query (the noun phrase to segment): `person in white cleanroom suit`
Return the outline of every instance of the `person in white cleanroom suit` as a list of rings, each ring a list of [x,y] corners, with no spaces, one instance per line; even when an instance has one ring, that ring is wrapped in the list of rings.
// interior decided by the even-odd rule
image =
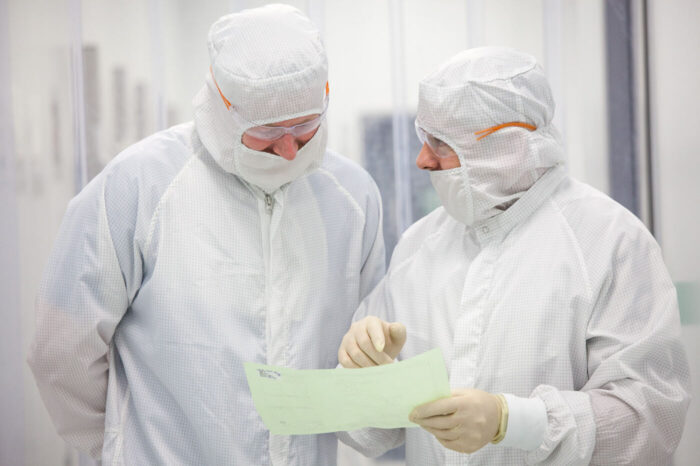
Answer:
[[[416,407],[409,418],[423,428],[388,430],[367,429],[339,435],[342,440],[368,455],[377,455],[404,442],[408,465],[443,464],[498,465],[543,464],[668,464],[680,439],[689,398],[689,376],[686,356],[679,340],[680,327],[676,293],[655,240],[635,216],[602,193],[566,175],[562,145],[552,122],[554,103],[542,69],[531,56],[504,48],[479,48],[461,52],[420,83],[416,128],[424,144],[416,164],[427,171],[443,205],[408,228],[395,249],[387,275],[359,308],[339,350],[339,362],[346,367],[368,366],[414,356],[436,346],[443,350],[453,396]]]
[[[303,369],[336,367],[337,348],[360,302],[384,275],[384,258],[379,191],[369,175],[357,165],[326,149],[327,59],[318,31],[297,9],[276,4],[222,17],[210,29],[208,41],[211,63],[205,85],[194,99],[194,122],[172,127],[133,145],[116,157],[69,205],[38,296],[38,323],[29,361],[41,393],[59,433],[71,444],[108,464],[148,465],[203,464],[335,464],[337,441],[335,435],[271,436],[253,406],[242,363],[249,361]]]

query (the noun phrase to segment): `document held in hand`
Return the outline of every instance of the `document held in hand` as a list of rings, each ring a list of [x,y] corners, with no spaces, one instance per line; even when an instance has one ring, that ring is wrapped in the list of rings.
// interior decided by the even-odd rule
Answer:
[[[408,420],[409,413],[415,406],[451,395],[445,364],[440,350],[436,348],[406,360],[385,365],[359,369],[342,369],[301,370],[250,363],[245,363],[245,369],[254,404],[264,423],[271,433],[288,435],[297,434],[311,434],[351,430],[368,427],[392,428],[417,426]]]

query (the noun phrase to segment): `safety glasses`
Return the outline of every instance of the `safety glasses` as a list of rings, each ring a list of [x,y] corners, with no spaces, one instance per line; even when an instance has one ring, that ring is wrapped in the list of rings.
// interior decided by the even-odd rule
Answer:
[[[428,133],[418,125],[417,119],[415,122],[415,129],[419,139],[422,144],[427,144],[435,155],[442,158],[456,156],[456,153],[448,144]]]
[[[417,135],[422,144],[427,144],[436,156],[443,158],[449,157],[457,155],[455,151],[445,142],[431,135],[418,125],[418,121],[415,119],[415,127]],[[519,122],[509,122],[503,124],[497,125],[474,133],[475,140],[478,141],[494,133],[495,132],[508,127],[517,127],[526,129],[530,131],[536,131],[536,126],[527,123]]]
[[[326,117],[326,112],[328,105],[328,96],[324,100],[324,108],[321,114],[310,120],[293,126],[272,126],[266,125],[252,126],[246,130],[244,134],[256,139],[270,142],[275,141],[289,134],[296,138],[302,138],[316,131]],[[239,126],[246,126],[252,125],[252,123],[246,120],[232,107],[229,110]]]

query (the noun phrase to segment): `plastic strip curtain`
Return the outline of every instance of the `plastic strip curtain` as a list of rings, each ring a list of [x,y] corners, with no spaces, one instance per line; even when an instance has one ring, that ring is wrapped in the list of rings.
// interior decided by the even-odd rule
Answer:
[[[20,303],[18,212],[15,177],[16,170],[12,110],[10,58],[10,37],[8,1],[0,0],[0,220],[0,262],[3,266],[0,270],[0,289],[3,325],[0,334],[0,367],[3,371],[0,380],[0,417],[3,421],[0,425],[0,465],[24,464],[24,399],[23,390],[22,323]]]
[[[81,0],[68,0],[68,14],[70,23],[72,70],[74,154],[74,189],[76,194],[88,183],[86,144],[86,116],[84,88],[83,43],[82,31],[83,17]],[[165,91],[164,52],[162,39],[161,16],[160,4],[159,0],[148,0],[150,31],[150,48],[152,56],[152,74],[155,111],[155,127],[158,131],[167,127],[167,110],[165,98]],[[96,462],[84,455],[80,455],[79,462],[80,466],[92,466]],[[14,462],[2,462],[2,464],[22,464]]]
[[[566,140],[565,125],[566,103],[565,98],[563,76],[563,51],[562,46],[564,39],[562,31],[563,19],[563,10],[565,7],[562,0],[544,0],[543,5],[543,39],[545,70],[556,104],[556,109],[553,120],[554,124],[560,132],[564,141]]]
[[[82,0],[68,0],[68,11],[71,39],[73,109],[74,143],[74,190],[76,194],[88,183],[87,171],[85,107],[84,86],[83,46],[82,33]],[[79,466],[94,466],[95,462],[85,454],[79,454]]]
[[[157,131],[165,129],[169,124],[167,116],[167,106],[165,92],[166,85],[165,60],[165,51],[163,45],[162,14],[161,0],[148,0],[148,6],[151,60],[152,68],[153,95],[155,120],[154,125]]]
[[[403,6],[400,0],[391,0],[389,6],[390,17],[391,47],[392,94],[393,108],[392,126],[393,146],[395,194],[396,203],[395,205],[397,232],[398,237],[413,223],[412,212],[412,205],[410,176],[409,127],[408,116],[406,110],[404,38],[403,29]]]
[[[466,12],[467,16],[466,20],[467,28],[467,47],[470,48],[476,47],[484,45],[484,7],[483,0],[466,0]]]
[[[74,188],[76,194],[87,184],[86,134],[84,88],[83,46],[82,33],[82,0],[68,0],[68,13],[70,24],[71,43],[73,108],[74,150]]]
[[[306,7],[308,15],[311,20],[317,27],[321,33],[321,37],[325,40],[325,0],[307,0]]]

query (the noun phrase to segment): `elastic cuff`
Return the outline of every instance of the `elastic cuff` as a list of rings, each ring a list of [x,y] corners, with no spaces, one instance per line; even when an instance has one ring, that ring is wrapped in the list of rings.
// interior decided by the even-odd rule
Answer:
[[[508,407],[509,413],[507,429],[505,437],[499,445],[518,448],[524,450],[533,450],[539,447],[543,441],[547,425],[547,416],[545,404],[540,398],[523,398],[508,394],[504,394]]]

